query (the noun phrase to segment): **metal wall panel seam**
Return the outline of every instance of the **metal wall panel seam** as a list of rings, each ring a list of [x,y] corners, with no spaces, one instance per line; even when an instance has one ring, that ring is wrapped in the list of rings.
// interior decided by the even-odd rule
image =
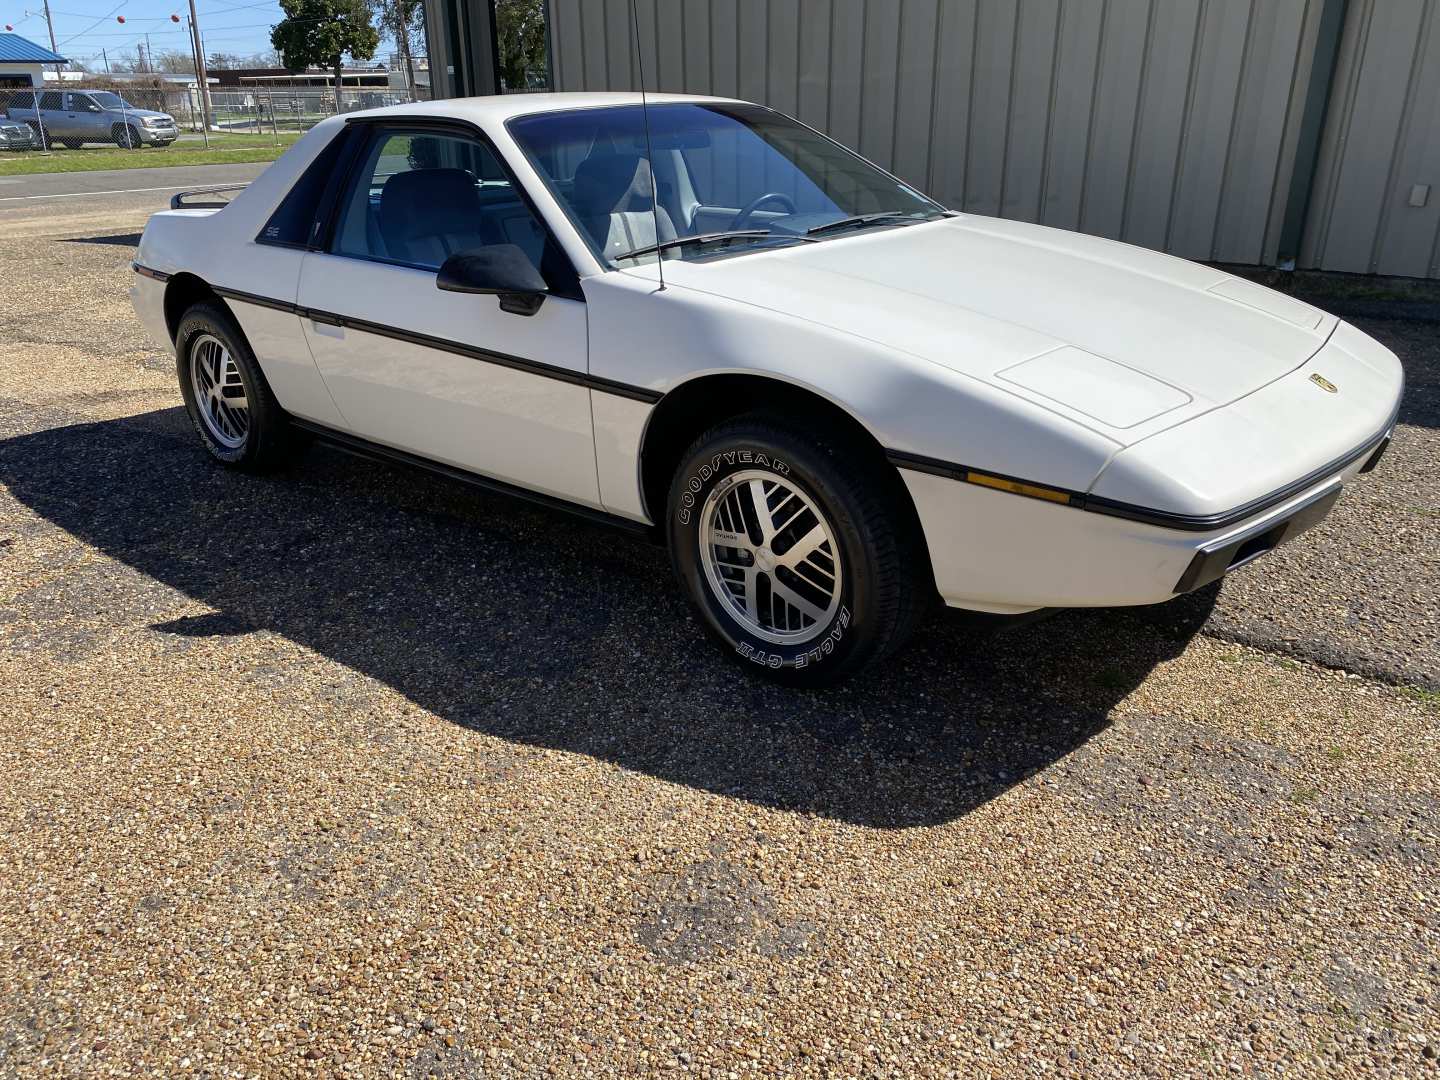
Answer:
[[[1103,76],[1106,39],[1108,28],[1109,0],[1101,0],[1101,9],[1095,65],[1092,80],[1086,140],[1081,171],[1081,183],[1076,226],[1079,231],[1084,231],[1092,149],[1094,144],[1096,108],[1100,96],[1099,91]]]
[[[1151,55],[1154,48],[1154,31],[1156,0],[1147,0],[1146,27],[1136,94],[1136,106],[1132,126],[1125,185],[1121,206],[1119,239],[1123,241],[1129,234],[1135,177],[1142,136],[1144,132],[1144,115],[1143,104],[1145,100],[1150,68]]]
[[[1310,11],[1315,14],[1313,35],[1307,25],[1297,46],[1300,52],[1296,62],[1295,93],[1303,103],[1291,144],[1286,149],[1289,180],[1282,188],[1278,179],[1269,227],[1275,227],[1274,210],[1283,207],[1273,247],[1267,234],[1264,256],[1268,262],[1290,261],[1299,264],[1304,237],[1304,230],[1319,179],[1321,148],[1329,111],[1335,100],[1335,78],[1338,67],[1348,0],[1311,0]],[[1304,44],[1314,36],[1308,61],[1304,59]]]
[[[1231,169],[1241,106],[1246,94],[1250,77],[1256,0],[1249,0],[1239,71],[1233,100],[1226,144],[1226,150],[1216,208],[1211,221],[1211,232],[1208,257],[1213,260],[1217,258],[1219,226],[1224,217],[1229,193],[1232,187],[1232,176]]]
[[[935,31],[932,50],[930,94],[929,99],[929,111],[926,128],[931,135],[925,148],[925,192],[933,197],[939,197],[935,190],[934,168],[936,156],[934,152],[934,134],[937,112],[937,98],[940,81],[940,65],[941,43],[943,39],[945,5],[944,0],[935,0]]]
[[[1379,272],[1382,247],[1395,201],[1395,187],[1402,149],[1406,147],[1415,104],[1413,95],[1425,44],[1431,31],[1435,9],[1433,0],[1425,0],[1422,11],[1420,32],[1416,36],[1404,93],[1401,119],[1391,151],[1380,215],[1377,221],[1368,264],[1371,273]]]
[[[1056,5],[1056,15],[1052,44],[1049,87],[1047,97],[1047,108],[1036,209],[1036,222],[1044,222],[1045,210],[1049,189],[1054,118],[1055,114],[1065,8],[1065,3],[1061,0]]]
[[[895,91],[891,103],[891,130],[889,162],[886,167],[893,172],[897,156],[897,144],[899,125],[900,93],[900,75],[902,68],[902,50],[905,39],[905,22],[906,0],[894,0],[897,4],[897,26],[894,67],[895,73]]]
[[[1345,90],[1341,109],[1331,111],[1337,118],[1337,126],[1328,149],[1331,159],[1327,170],[1325,200],[1317,210],[1312,236],[1313,252],[1305,265],[1323,269],[1327,254],[1332,222],[1343,176],[1349,137],[1374,14],[1374,0],[1362,0],[1363,7],[1353,9],[1358,28],[1352,36],[1347,27],[1344,39],[1350,41],[1349,55],[1344,58],[1350,64],[1346,71]]]
[[[1184,181],[1184,166],[1193,116],[1195,108],[1199,65],[1205,38],[1206,17],[1210,0],[1200,0],[1196,10],[1196,23],[1192,39],[1186,93],[1181,118],[1181,129],[1176,147],[1169,203],[1167,207],[1164,241],[1164,251],[1173,250],[1175,215]]]
[[[968,209],[969,182],[972,136],[974,121],[975,75],[977,64],[977,47],[979,38],[980,6],[981,0],[972,0],[972,26],[970,38],[970,52],[968,76],[968,91],[965,105],[966,111],[965,138],[964,142],[960,175],[960,200],[962,209]]]
[[[1020,62],[1020,46],[1021,16],[1024,0],[1015,0],[1011,32],[1010,62],[1008,72],[1004,135],[1001,158],[1000,179],[997,195],[997,216],[1004,217],[1006,184],[1013,153],[1013,142],[1015,127],[1016,72]]]

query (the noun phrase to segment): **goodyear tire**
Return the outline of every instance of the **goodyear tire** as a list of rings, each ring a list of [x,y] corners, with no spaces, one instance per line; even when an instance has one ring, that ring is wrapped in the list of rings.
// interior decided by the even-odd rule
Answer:
[[[210,456],[228,467],[255,472],[268,471],[290,460],[301,441],[270,388],[241,330],[223,308],[209,302],[193,305],[180,320],[176,336],[177,373],[184,402],[195,429]]]
[[[934,591],[924,581],[925,552],[899,479],[884,461],[846,447],[854,442],[821,426],[801,433],[779,418],[750,414],[724,423],[703,434],[687,451],[673,479],[667,508],[668,538],[674,569],[701,622],[727,653],[753,671],[789,685],[816,686],[834,682],[894,653],[909,635]]]

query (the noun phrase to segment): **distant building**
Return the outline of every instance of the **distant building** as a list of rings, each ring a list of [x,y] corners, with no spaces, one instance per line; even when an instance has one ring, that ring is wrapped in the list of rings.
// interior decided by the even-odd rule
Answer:
[[[0,88],[18,88],[40,86],[45,82],[45,65],[62,65],[68,62],[65,58],[40,45],[13,33],[0,33]]]
[[[211,69],[207,72],[213,85],[223,88],[334,88],[334,72],[312,69],[293,72],[283,68],[237,68],[233,69]],[[389,72],[383,67],[342,69],[342,88],[385,87],[389,84]]]

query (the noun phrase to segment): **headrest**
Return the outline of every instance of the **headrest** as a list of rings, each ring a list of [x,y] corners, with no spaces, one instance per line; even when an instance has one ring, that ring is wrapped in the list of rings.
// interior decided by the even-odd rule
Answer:
[[[388,177],[382,189],[380,203],[381,228],[387,245],[402,244],[416,236],[454,231],[458,223],[478,230],[481,212],[480,199],[473,174],[463,169],[438,168],[406,171]]]
[[[647,159],[635,154],[591,154],[580,164],[574,176],[573,200],[578,212],[586,216],[596,216],[631,210],[650,209],[653,195],[650,167]]]

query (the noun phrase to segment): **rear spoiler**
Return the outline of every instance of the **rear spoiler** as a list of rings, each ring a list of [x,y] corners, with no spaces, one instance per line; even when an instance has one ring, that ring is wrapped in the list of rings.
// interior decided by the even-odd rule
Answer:
[[[170,203],[171,209],[218,209],[228,205],[233,195],[227,194],[243,190],[248,184],[232,185],[206,188],[180,192],[172,196]]]

